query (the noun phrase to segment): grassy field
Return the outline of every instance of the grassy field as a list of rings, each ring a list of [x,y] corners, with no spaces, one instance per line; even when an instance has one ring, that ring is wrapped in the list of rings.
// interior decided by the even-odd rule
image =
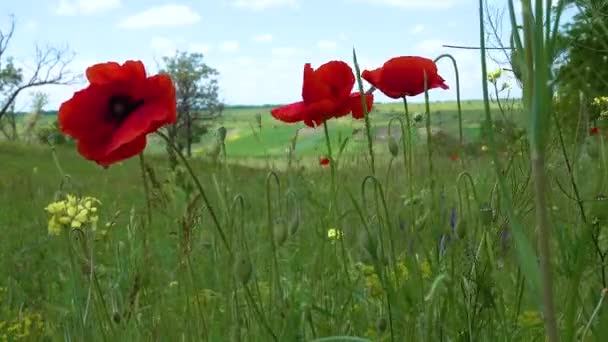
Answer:
[[[0,230],[0,340],[235,341],[309,341],[328,336],[350,336],[350,341],[488,341],[543,341],[544,337],[538,290],[517,263],[510,223],[495,190],[498,179],[488,153],[460,154],[458,160],[451,160],[448,148],[433,145],[432,159],[420,133],[413,160],[413,177],[408,179],[401,153],[392,159],[386,144],[386,126],[391,115],[402,116],[400,103],[378,105],[371,117],[375,133],[376,177],[382,188],[374,188],[364,136],[352,131],[363,128],[363,122],[346,118],[330,122],[330,130],[335,150],[340,137],[354,140],[337,164],[334,194],[330,168],[318,165],[317,158],[326,153],[321,129],[300,132],[292,166],[287,167],[285,150],[298,127],[273,121],[266,108],[228,109],[219,123],[228,129],[226,145],[228,163],[213,163],[203,156],[214,135],[204,137],[190,163],[201,182],[217,223],[183,167],[171,172],[159,144],[153,141],[145,153],[147,194],[137,157],[104,170],[80,157],[72,146],[51,147],[0,142]],[[579,206],[570,197],[569,177],[559,149],[552,148],[549,161],[551,220],[555,227],[555,287],[561,332],[573,338],[586,334],[586,341],[601,341],[608,333],[608,315],[592,313],[600,298],[604,265],[598,264],[593,242],[604,248],[605,203],[593,200],[604,189],[606,172],[602,163],[583,152],[575,159],[576,179],[588,213],[598,221],[587,227],[578,220]],[[521,139],[501,148],[501,169],[528,239],[536,241],[533,196],[527,145]],[[97,197],[97,224],[57,236],[47,234],[49,215],[43,208],[68,194]],[[458,134],[455,103],[432,104],[432,124],[456,138]],[[463,114],[466,142],[480,145],[481,102],[465,103]],[[262,113],[262,131],[257,131],[254,114]],[[410,105],[411,112],[423,112],[421,105]],[[467,186],[467,173],[475,188]],[[511,115],[519,122],[517,109]]]

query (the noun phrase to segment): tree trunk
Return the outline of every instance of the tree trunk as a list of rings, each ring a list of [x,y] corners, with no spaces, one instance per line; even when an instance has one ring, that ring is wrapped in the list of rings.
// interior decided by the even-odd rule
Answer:
[[[166,150],[168,155],[169,161],[169,165],[171,169],[171,170],[175,170],[176,167],[178,163],[176,152],[171,147],[169,144],[166,144]],[[177,126],[175,125],[170,125],[172,126],[168,126],[168,136],[170,140],[174,145],[175,146],[177,146],[176,142],[177,138]]]

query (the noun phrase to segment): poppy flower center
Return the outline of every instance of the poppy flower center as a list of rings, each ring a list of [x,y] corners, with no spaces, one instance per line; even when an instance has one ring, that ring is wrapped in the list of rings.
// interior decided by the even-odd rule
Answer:
[[[115,95],[110,98],[108,102],[109,112],[110,119],[120,122],[127,118],[130,114],[143,104],[143,100],[136,101],[129,97],[124,95]]]

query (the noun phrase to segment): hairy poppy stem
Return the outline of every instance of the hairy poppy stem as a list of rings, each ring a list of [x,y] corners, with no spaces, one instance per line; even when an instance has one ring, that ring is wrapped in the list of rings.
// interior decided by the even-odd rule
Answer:
[[[452,55],[448,54],[443,54],[439,56],[434,60],[435,63],[444,58],[450,59],[453,65],[455,73],[456,86],[457,104],[458,113],[459,127],[459,136],[460,148],[463,149],[463,134],[462,115],[461,98],[460,91],[459,72],[456,60]]]
[[[353,47],[353,62],[355,69],[355,73],[359,90],[361,97],[362,107],[364,115],[364,119],[366,130],[367,135],[368,149],[370,156],[372,174],[375,175],[375,161],[373,149],[373,143],[371,129],[371,125],[367,108],[367,101],[364,90],[362,81],[361,76],[360,68],[358,63],[355,49]],[[374,88],[369,90],[372,91],[376,89]]]
[[[409,184],[409,196],[411,200],[414,196],[413,183],[413,158],[414,160],[413,151],[413,146],[412,131],[411,123],[407,101],[407,99],[404,95],[403,100],[405,115],[407,131],[407,141],[408,149],[407,168]]]
[[[183,154],[171,140],[163,132],[157,131],[156,133],[174,150],[188,171],[192,179],[193,179],[210,214],[218,232],[222,241],[226,248],[229,254],[232,255],[232,251],[229,244],[226,236],[221,226],[217,217],[200,181],[196,176],[192,168],[187,160]]]

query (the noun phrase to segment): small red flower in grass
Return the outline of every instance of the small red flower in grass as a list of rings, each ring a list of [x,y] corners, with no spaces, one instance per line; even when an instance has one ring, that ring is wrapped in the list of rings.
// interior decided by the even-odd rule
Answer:
[[[274,118],[287,123],[303,122],[310,127],[315,127],[330,119],[344,116],[352,112],[353,118],[362,119],[364,115],[360,92],[350,94],[356,80],[349,65],[341,61],[331,61],[322,65],[314,71],[310,63],[304,65],[302,93],[302,101],[273,109],[271,113]],[[373,94],[366,94],[366,104],[368,112],[371,110],[373,102]]]
[[[413,56],[403,56],[390,59],[381,67],[370,71],[365,69],[360,76],[389,97],[396,99],[406,96],[415,96],[424,92],[425,88],[424,83],[424,74],[426,71],[427,79],[427,87],[429,90],[435,88],[449,89],[444,80],[438,73],[436,64],[431,60],[423,57]]]
[[[590,135],[596,136],[594,135],[599,135],[599,128],[597,127],[592,127],[591,129],[590,127],[589,133],[590,131]]]
[[[457,155],[453,154],[450,156],[450,159],[453,161],[458,161],[458,159],[459,159]]]
[[[326,166],[330,164],[330,160],[326,157],[321,157],[319,161],[319,164],[322,166]]]
[[[86,75],[89,83],[88,87],[75,93],[72,98],[61,104],[58,115],[59,126],[63,132],[77,140],[77,149],[82,156],[105,167],[140,153],[146,147],[146,135],[155,131],[162,126],[176,122],[176,101],[174,84],[168,75],[158,75],[147,77],[144,66],[141,61],[128,61],[121,65],[115,62],[97,64],[87,68]]]

